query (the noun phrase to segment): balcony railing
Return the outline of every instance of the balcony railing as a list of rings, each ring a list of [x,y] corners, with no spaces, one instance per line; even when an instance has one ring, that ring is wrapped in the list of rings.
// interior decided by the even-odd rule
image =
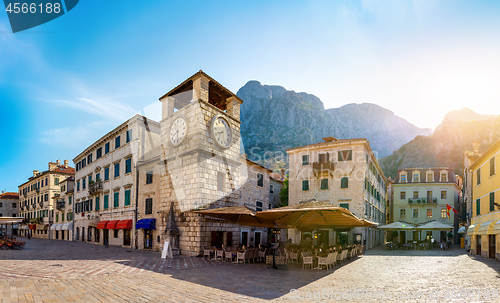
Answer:
[[[437,198],[409,198],[408,201],[409,204],[436,204],[437,202]]]
[[[334,163],[329,161],[325,161],[327,162],[313,162],[313,166],[312,167],[313,173],[315,176],[319,176],[321,174],[327,173],[325,174],[331,173],[329,174],[333,173],[334,169]]]
[[[56,208],[62,210],[65,208],[65,201],[63,200],[57,200],[56,204]]]
[[[100,182],[96,182],[89,184],[89,192],[90,194],[94,194],[101,193],[102,191],[102,181],[98,181]]]

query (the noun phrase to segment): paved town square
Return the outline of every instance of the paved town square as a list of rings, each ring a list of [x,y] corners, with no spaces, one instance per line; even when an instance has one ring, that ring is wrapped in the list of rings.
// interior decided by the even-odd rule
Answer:
[[[497,292],[500,287],[499,275],[500,263],[490,259],[471,257],[462,249],[454,247],[447,251],[437,250],[425,251],[384,250],[382,246],[369,250],[364,254],[331,271],[302,270],[300,265],[292,264],[277,270],[268,269],[264,263],[242,264],[208,260],[200,257],[189,257],[177,256],[172,260],[162,260],[158,252],[135,250],[119,247],[105,247],[86,243],[38,239],[26,240],[26,249],[0,251],[0,291],[2,303],[11,302],[189,302],[205,301],[242,302],[271,301],[333,301],[414,302],[423,301],[446,302],[449,296],[452,301],[463,302],[500,302]]]

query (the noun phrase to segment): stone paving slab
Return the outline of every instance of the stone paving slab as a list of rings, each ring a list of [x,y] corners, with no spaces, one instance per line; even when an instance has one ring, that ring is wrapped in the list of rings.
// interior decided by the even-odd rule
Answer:
[[[289,264],[286,269],[272,270],[262,263],[252,264],[236,264],[193,257],[178,257],[167,261],[161,260],[158,252],[145,251],[114,247],[108,249],[91,244],[37,239],[30,239],[25,250],[17,251],[0,251],[0,302],[225,302],[257,302],[266,301],[289,302],[493,302],[500,302],[498,291],[500,287],[500,262],[480,257],[470,257],[461,248],[453,248],[447,251],[387,251],[380,248],[369,250],[366,254],[330,271],[302,270],[299,264]],[[496,297],[494,293],[486,293],[490,290],[497,290]]]

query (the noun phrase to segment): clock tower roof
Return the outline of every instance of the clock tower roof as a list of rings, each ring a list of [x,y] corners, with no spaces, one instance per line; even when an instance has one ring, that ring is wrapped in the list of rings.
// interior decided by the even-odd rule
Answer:
[[[208,103],[212,104],[222,110],[226,110],[226,103],[228,98],[234,97],[233,101],[234,100],[241,104],[244,101],[214,79],[201,70],[196,73],[184,81],[176,87],[158,99],[161,100],[165,98],[180,94],[194,89],[194,81],[202,77],[208,84]],[[181,108],[192,100],[180,100],[175,100],[174,108]],[[202,94],[198,94],[199,97]]]

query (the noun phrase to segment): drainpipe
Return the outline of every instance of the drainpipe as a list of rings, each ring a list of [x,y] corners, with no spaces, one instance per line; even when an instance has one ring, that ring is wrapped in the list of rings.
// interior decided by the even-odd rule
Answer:
[[[132,229],[133,227],[133,234],[134,240],[133,238],[134,247],[132,248],[137,249],[138,246],[137,241],[137,230],[135,227],[137,222],[138,212],[138,204],[139,184],[139,170],[136,164],[136,183],[135,187],[136,193],[135,204],[134,219]]]

